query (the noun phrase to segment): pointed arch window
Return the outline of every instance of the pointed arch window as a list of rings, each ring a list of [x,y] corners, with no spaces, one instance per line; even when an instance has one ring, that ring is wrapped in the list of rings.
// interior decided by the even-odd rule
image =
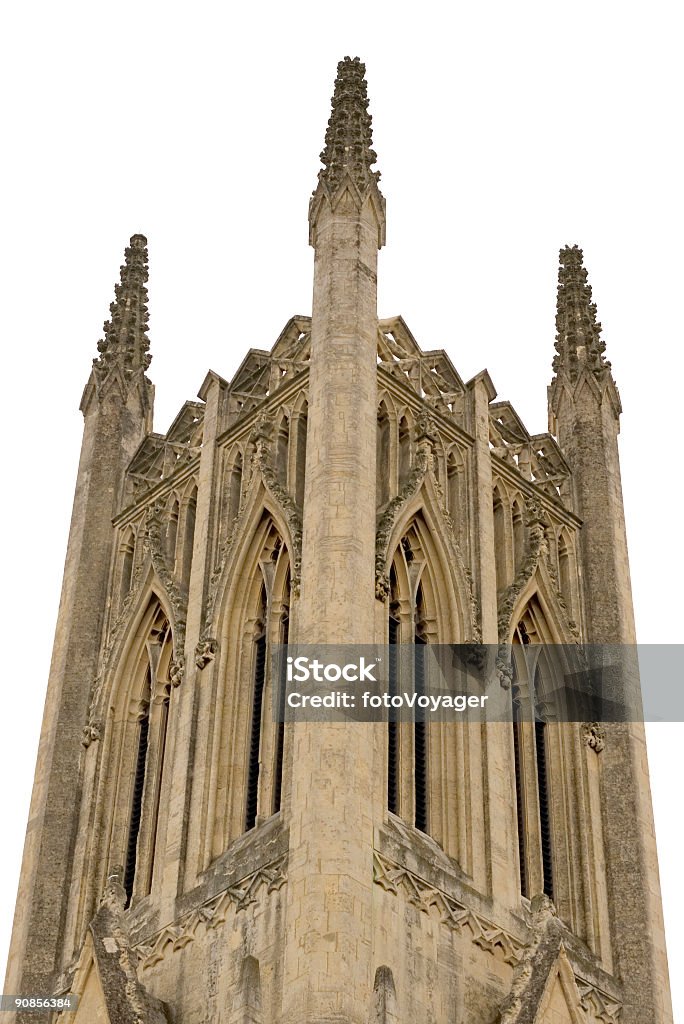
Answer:
[[[267,604],[265,587],[262,586],[260,601],[261,607],[261,618],[257,625],[258,631],[254,641],[252,707],[247,786],[245,826],[246,831],[250,830],[256,823],[258,804],[263,700],[266,674],[266,636]]]
[[[521,894],[529,898],[540,891],[554,900],[554,868],[550,770],[548,752],[548,728],[542,698],[544,687],[541,664],[543,656],[533,618],[527,617],[519,622],[514,638],[512,699],[513,703],[512,732],[513,743],[520,885]],[[520,648],[525,649],[533,642],[538,646],[530,651],[530,657],[521,662]]]
[[[221,655],[214,670],[218,686],[211,704],[218,709],[207,721],[210,732],[199,753],[202,777],[201,804],[207,823],[197,851],[202,870],[225,851],[232,841],[281,809],[286,786],[283,769],[287,756],[288,727],[279,725],[278,703],[282,696],[278,678],[272,677],[274,646],[288,642],[290,629],[291,575],[289,552],[269,512],[264,511],[243,559],[234,571],[241,584],[234,588],[219,629]],[[212,751],[222,750],[219,759]]]
[[[398,658],[397,645],[400,639],[400,607],[399,603],[396,568],[392,566],[390,574],[390,598],[388,632],[389,654],[389,689],[391,694],[395,694],[399,691],[398,680]],[[399,724],[390,717],[388,723],[387,746],[388,763],[387,790],[388,809],[393,813],[399,814]]]
[[[423,720],[415,720],[414,725],[414,823],[416,828],[423,832],[428,832],[428,734],[427,723]],[[424,647],[427,643],[424,613],[424,600],[422,587],[419,583],[415,604],[414,655],[414,688],[419,697],[425,693],[425,654]]]
[[[274,814],[281,809],[282,793],[284,748],[285,742],[284,703],[286,688],[286,665],[283,661],[280,667],[280,674],[278,699],[280,703],[276,733],[274,764],[273,800],[272,807]],[[289,641],[291,588],[291,574],[288,566],[285,587],[285,598],[281,614],[279,642],[285,647]]]
[[[127,906],[136,897],[143,897],[151,891],[154,867],[158,852],[162,784],[166,757],[171,689],[168,672],[172,655],[173,641],[170,626],[161,608],[157,607],[145,644],[146,652],[143,662],[145,666],[142,686],[139,692],[134,748],[131,753],[133,759],[131,787],[124,856],[124,887],[127,897]]]
[[[414,524],[402,539],[390,571],[390,597],[388,613],[388,640],[390,648],[389,685],[392,692],[398,692],[400,665],[413,676],[412,684],[419,695],[426,691],[425,665],[425,646],[428,642],[429,627],[424,588],[420,578],[425,566],[425,556],[419,535]],[[420,831],[429,832],[430,772],[429,728],[425,721],[397,722],[390,720],[387,726],[387,805],[389,810],[404,817]],[[403,643],[413,646],[413,655],[409,662],[401,658],[397,645]]]
[[[146,674],[138,726],[136,759],[129,827],[123,884],[126,894],[127,906],[131,902],[137,866],[137,847],[140,830],[143,796],[147,766],[147,760],[149,741],[149,711],[151,698],[150,675],[149,670]]]

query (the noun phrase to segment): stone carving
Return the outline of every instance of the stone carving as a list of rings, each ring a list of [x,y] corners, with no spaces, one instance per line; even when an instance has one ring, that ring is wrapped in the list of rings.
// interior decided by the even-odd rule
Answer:
[[[577,984],[581,999],[581,1007],[602,1024],[619,1024],[622,1011],[622,1004],[615,999],[583,979],[577,978]]]
[[[496,956],[504,962],[513,965],[517,964],[524,944],[502,929],[490,923],[454,898],[443,892],[418,876],[375,851],[374,856],[374,882],[387,892],[405,897],[410,904],[427,915],[433,907],[440,913],[440,922],[454,931],[467,932],[474,944]]]
[[[585,723],[582,728],[584,740],[587,746],[598,754],[604,749],[606,736],[606,729],[599,723],[594,722],[590,723]]]
[[[212,637],[207,637],[201,639],[196,646],[195,651],[195,664],[201,670],[214,659],[218,648],[218,641]]]
[[[90,723],[83,728],[83,733],[81,743],[86,749],[94,742],[98,741],[101,737],[101,724],[94,722]]]
[[[191,911],[173,925],[169,925],[152,937],[136,944],[136,949],[141,959],[142,969],[148,968],[162,960],[169,947],[173,950],[181,948],[194,940],[196,930],[200,924],[213,929],[224,923],[230,909],[234,908],[236,913],[257,902],[263,890],[268,894],[280,889],[287,880],[286,871],[287,857],[284,855],[271,863],[260,868],[213,896],[199,907]]]

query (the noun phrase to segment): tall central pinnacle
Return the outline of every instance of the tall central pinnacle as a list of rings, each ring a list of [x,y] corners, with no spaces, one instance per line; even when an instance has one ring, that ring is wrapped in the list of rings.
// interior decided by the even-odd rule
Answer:
[[[372,148],[372,120],[368,110],[367,84],[365,78],[365,65],[357,58],[345,57],[338,65],[332,101],[332,110],[325,136],[325,147],[320,157],[324,167],[319,173],[319,181],[327,186],[330,193],[334,193],[347,173],[361,192],[371,183],[378,183],[380,172],[370,170],[377,158]]]

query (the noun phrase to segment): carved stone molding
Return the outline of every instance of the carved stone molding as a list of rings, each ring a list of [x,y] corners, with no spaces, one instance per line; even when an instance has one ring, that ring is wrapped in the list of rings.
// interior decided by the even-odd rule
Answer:
[[[487,921],[454,898],[438,889],[423,879],[375,851],[374,856],[374,882],[387,892],[405,897],[412,906],[428,915],[433,907],[440,913],[440,922],[455,932],[462,932],[470,937],[471,941],[480,948],[496,956],[505,963],[514,966],[520,959],[523,943],[502,929]]]
[[[176,922],[167,926],[151,938],[137,943],[135,948],[140,958],[142,969],[150,968],[163,959],[169,948],[174,951],[183,947],[194,940],[197,929],[201,924],[208,928],[215,928],[224,923],[231,908],[238,912],[257,902],[264,890],[267,895],[282,888],[287,879],[286,870],[287,856],[283,855],[275,861],[258,869],[214,896]]]
[[[505,644],[510,631],[512,615],[520,594],[535,572],[541,557],[548,549],[547,531],[550,525],[546,512],[536,500],[530,497],[525,497],[527,538],[526,551],[524,561],[513,582],[506,590],[499,602],[498,617],[498,634],[500,643]]]
[[[279,481],[273,468],[272,459],[272,440],[273,422],[262,417],[256,428],[256,440],[254,460],[254,468],[259,471],[266,487],[279,506],[288,524],[291,542],[290,561],[292,592],[298,597],[301,579],[302,544],[303,528],[301,512],[296,502]]]
[[[379,519],[376,532],[375,557],[375,576],[376,598],[385,602],[390,591],[389,576],[386,570],[389,542],[395,525],[405,505],[417,493],[432,465],[433,449],[435,438],[434,423],[428,415],[423,413],[417,424],[416,435],[416,452],[415,461],[406,483],[398,495],[390,501]]]
[[[162,540],[162,528],[165,516],[165,507],[158,501],[147,508],[145,528],[146,541],[156,575],[163,587],[172,609],[174,617],[172,637],[173,641],[173,655],[176,677],[171,680],[177,686],[182,680],[184,672],[185,622],[187,610],[187,591],[185,587],[180,587],[168,564]]]
[[[456,527],[452,516],[448,509],[443,488],[433,471],[432,476],[432,482],[439,499],[440,511],[450,539],[451,553],[463,576],[466,584],[473,641],[479,643],[481,639],[481,623],[480,606],[475,594],[472,571],[465,563],[458,540]]]
[[[578,978],[577,983],[580,994],[582,1008],[602,1024],[619,1024],[623,1005],[590,983]]]

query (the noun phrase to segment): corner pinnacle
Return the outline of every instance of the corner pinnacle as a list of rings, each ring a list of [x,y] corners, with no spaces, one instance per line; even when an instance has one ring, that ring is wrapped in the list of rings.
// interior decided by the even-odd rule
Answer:
[[[588,275],[583,265],[583,251],[576,245],[563,247],[559,252],[560,264],[558,277],[555,354],[553,362],[554,374],[565,372],[572,382],[576,381],[583,365],[599,378],[605,371],[610,372],[610,363],[604,358],[605,344],[601,338],[601,325],[596,319],[597,307],[592,301],[592,288],[587,282]]]
[[[125,261],[120,270],[120,282],[115,287],[115,299],[110,306],[110,318],[103,326],[104,338],[97,345],[99,354],[93,364],[106,372],[115,365],[126,371],[146,370],[152,358],[149,353],[147,293],[148,264],[147,240],[143,234],[136,234],[131,237],[129,246],[125,249]]]

